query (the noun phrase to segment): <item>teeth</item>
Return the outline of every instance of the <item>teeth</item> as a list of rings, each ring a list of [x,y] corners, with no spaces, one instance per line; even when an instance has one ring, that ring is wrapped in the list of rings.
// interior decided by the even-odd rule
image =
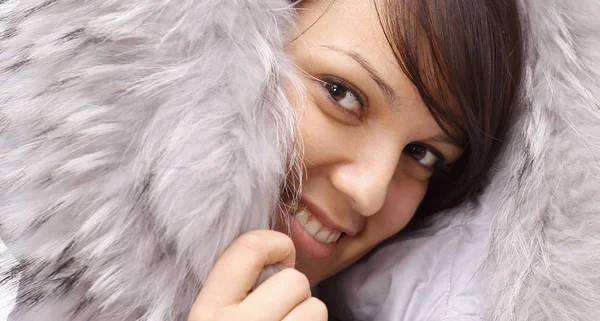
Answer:
[[[315,220],[308,222],[304,227],[305,231],[309,233],[310,235],[314,237],[321,228],[322,226],[323,225]]]
[[[309,216],[307,211],[305,210],[301,210],[294,215],[295,220],[303,227],[307,224]]]
[[[340,232],[338,231],[335,235],[335,237],[332,242],[336,242],[341,236],[342,232]]]
[[[332,232],[329,237],[325,242],[326,243],[331,243],[337,241],[341,234],[340,232]]]
[[[333,231],[320,231],[313,237],[317,240],[323,243],[328,243],[327,240],[329,239],[330,235],[331,234],[335,234],[331,232]]]
[[[294,220],[309,234],[318,241],[326,244],[335,242],[338,240],[342,233],[323,226],[323,224],[311,215],[307,209],[301,209],[294,214]]]

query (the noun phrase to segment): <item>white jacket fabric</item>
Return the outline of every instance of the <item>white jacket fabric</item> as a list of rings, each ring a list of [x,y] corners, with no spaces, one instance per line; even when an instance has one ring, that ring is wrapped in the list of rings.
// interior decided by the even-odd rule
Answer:
[[[284,41],[293,27],[294,10],[286,0],[102,0],[0,0],[0,236],[14,260],[0,259],[0,281],[19,285],[10,321],[51,320],[135,320],[154,321],[185,320],[189,307],[219,254],[233,238],[246,231],[266,227],[276,211],[280,188],[289,166],[296,170],[296,118],[283,94],[283,88],[294,84],[294,69],[282,52]],[[600,315],[600,133],[600,0],[521,0],[529,49],[520,115],[487,190],[478,200],[441,214],[433,227],[390,240],[352,267],[324,283],[319,290],[334,320],[565,320],[598,321]]]
[[[326,302],[331,316],[338,320],[414,320],[469,321],[492,320],[484,317],[486,298],[483,291],[483,287],[490,276],[482,269],[489,258],[487,247],[490,241],[490,226],[492,215],[485,213],[474,216],[463,215],[457,212],[432,227],[385,242],[377,250],[348,270],[322,284],[318,289],[320,298]]]

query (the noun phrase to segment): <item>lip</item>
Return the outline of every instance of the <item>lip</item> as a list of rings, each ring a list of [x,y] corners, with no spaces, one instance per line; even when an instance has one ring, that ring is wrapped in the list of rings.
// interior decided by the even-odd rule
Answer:
[[[320,242],[315,239],[295,220],[290,212],[287,212],[289,219],[289,223],[291,236],[297,251],[315,259],[319,259],[320,260],[329,258],[334,252],[338,242],[336,242],[325,244]]]
[[[308,199],[302,198],[300,201],[301,204],[305,205],[309,212],[316,217],[316,218],[327,226],[331,228],[344,233],[349,236],[355,236],[357,233],[357,231],[353,229],[347,228],[338,224],[334,222],[317,206]]]

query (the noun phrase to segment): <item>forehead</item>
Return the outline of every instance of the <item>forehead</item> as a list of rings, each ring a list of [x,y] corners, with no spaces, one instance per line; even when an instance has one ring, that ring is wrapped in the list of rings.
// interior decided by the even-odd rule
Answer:
[[[397,100],[392,108],[407,104],[414,105],[419,104],[424,106],[417,90],[402,71],[387,38],[382,26],[378,11],[386,11],[381,5],[369,0],[336,0],[334,1],[310,1],[304,4],[300,11],[299,28],[302,33],[301,40],[307,43],[316,54],[323,50],[332,50],[349,53],[359,60],[364,60],[397,95]],[[350,68],[359,68],[355,64]]]

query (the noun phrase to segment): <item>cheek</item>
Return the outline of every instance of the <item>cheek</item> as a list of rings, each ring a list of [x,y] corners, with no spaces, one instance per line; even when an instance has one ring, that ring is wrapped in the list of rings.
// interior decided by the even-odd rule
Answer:
[[[402,177],[397,179],[390,184],[384,205],[378,213],[371,218],[372,222],[368,222],[375,225],[378,232],[382,237],[381,241],[399,232],[406,227],[406,226],[413,217],[427,190],[427,184],[423,182],[417,181],[408,177]]]
[[[313,99],[308,91],[301,95],[302,90],[289,85],[285,87],[286,97],[295,111],[298,124],[300,138],[297,148],[302,150],[303,152],[304,163],[309,164],[312,162],[306,162],[306,157],[314,161],[319,161],[313,159],[315,155],[320,155],[314,152],[316,150],[322,149],[327,143],[314,137],[320,137],[322,133],[327,130],[323,125],[324,121],[319,117],[320,115],[315,111],[316,107]]]
[[[306,106],[303,110],[298,110],[300,134],[302,139],[304,164],[308,168],[316,167],[331,164],[342,161],[353,151],[350,142],[357,138],[354,133],[333,120],[329,117],[312,101],[310,96],[308,96]]]

